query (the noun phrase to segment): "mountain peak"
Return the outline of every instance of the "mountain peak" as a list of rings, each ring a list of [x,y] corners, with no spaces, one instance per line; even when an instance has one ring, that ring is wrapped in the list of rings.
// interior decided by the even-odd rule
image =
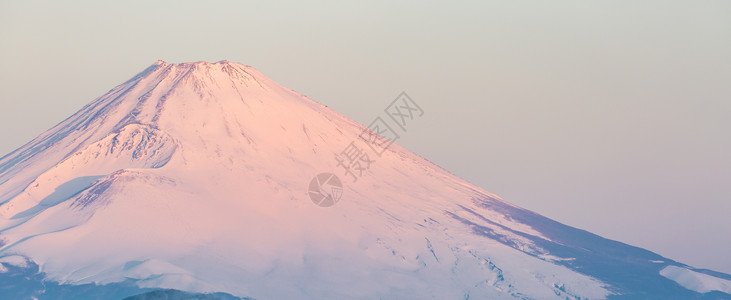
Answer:
[[[371,153],[373,142],[362,139],[365,127],[271,80],[251,67],[226,61],[170,64],[160,60],[16,151],[0,159],[0,282],[4,282],[4,273],[21,269],[8,262],[33,262],[35,268],[23,268],[23,277],[11,272],[8,278],[41,278],[40,282],[60,282],[72,285],[95,284],[99,289],[110,283],[129,282],[140,288],[163,287],[195,292],[222,292],[264,299],[349,299],[353,298],[524,299],[603,298],[613,293],[690,298],[701,294],[680,286],[699,278],[718,286],[731,286],[715,276],[710,279],[684,265],[646,251],[567,226],[509,204],[394,143],[380,153]],[[333,208],[314,205],[307,195],[310,180],[325,171],[343,177],[342,198]],[[357,181],[351,181],[338,159],[354,153],[363,166]]]
[[[154,62],[152,66],[168,66],[172,65],[181,66],[213,66],[218,65],[222,66],[224,65],[235,66],[245,68],[253,68],[253,67],[239,63],[228,61],[230,60],[220,60],[215,62],[201,61],[189,62],[173,63],[169,63],[163,60],[158,60]]]

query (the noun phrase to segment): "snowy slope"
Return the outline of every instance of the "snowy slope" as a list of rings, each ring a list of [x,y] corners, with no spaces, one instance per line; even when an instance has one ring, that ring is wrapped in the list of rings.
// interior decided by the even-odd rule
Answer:
[[[660,271],[661,275],[673,280],[679,284],[689,289],[702,293],[707,293],[713,291],[719,291],[731,294],[731,280],[728,280],[701,273],[685,268],[674,266],[667,266]]]
[[[474,299],[530,298],[534,299],[603,298],[608,296],[667,295],[701,296],[702,291],[686,288],[660,273],[666,267],[687,267],[647,251],[615,242],[566,226],[517,207],[457,177],[397,145],[393,145],[354,183],[344,175],[343,201],[328,209],[313,204],[306,193],[310,178],[322,172],[342,173],[333,157],[363,132],[364,127],[309,99],[274,82],[251,67],[229,62],[170,64],[160,61],[97,99],[60,124],[0,160],[0,273],[35,264],[44,279],[70,286],[96,285],[100,287],[130,283],[141,288],[171,288],[191,292],[222,292],[261,299],[359,299],[363,298]]]

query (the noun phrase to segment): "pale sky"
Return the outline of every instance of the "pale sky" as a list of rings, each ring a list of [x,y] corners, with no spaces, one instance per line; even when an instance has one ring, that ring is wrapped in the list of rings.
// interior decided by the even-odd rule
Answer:
[[[575,227],[650,250],[693,266],[731,273],[731,50],[731,2],[725,1],[437,1],[275,1],[117,1],[0,1],[0,156],[9,153],[157,60],[175,62],[228,60],[253,66],[271,78],[366,125],[404,90],[426,111],[423,117],[412,123],[399,143],[463,178],[515,204]]]

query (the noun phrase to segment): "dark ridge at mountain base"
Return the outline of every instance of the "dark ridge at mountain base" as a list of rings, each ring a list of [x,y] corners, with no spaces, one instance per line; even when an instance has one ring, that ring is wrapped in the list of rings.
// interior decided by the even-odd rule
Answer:
[[[21,267],[0,263],[8,271],[0,274],[0,300],[10,299],[17,300],[31,299],[46,300],[64,300],[68,299],[83,300],[110,299],[141,300],[255,300],[251,298],[241,298],[225,293],[190,293],[172,289],[138,288],[132,279],[123,282],[103,285],[89,284],[78,285],[60,284],[47,280],[44,273],[40,272],[37,264],[31,263],[26,267]]]
[[[202,294],[194,294],[171,289],[166,289],[164,290],[156,290],[125,298],[122,300],[254,300],[251,298],[241,298],[233,296],[229,294],[222,293]]]
[[[104,285],[88,284],[76,285],[60,284],[46,279],[46,274],[39,271],[39,265],[31,263],[26,267],[19,267],[2,263],[1,265],[8,270],[4,273],[0,273],[0,299],[4,299],[23,300],[27,299],[50,300],[59,300],[74,299],[78,300],[107,299],[119,299],[153,290],[154,289],[141,288],[137,287],[132,280]]]

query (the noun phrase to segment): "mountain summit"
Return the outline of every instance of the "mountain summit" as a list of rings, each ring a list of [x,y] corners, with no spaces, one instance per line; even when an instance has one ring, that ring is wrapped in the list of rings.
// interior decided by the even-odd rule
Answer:
[[[125,297],[161,288],[197,293],[220,293],[259,299],[537,299],[702,297],[709,294],[723,297],[731,293],[731,276],[693,268],[653,253],[569,227],[510,204],[393,143],[354,181],[345,175],[335,158],[367,128],[269,79],[252,67],[226,61],[171,64],[159,61],[84,107],[78,112],[25,145],[0,159],[0,283],[0,290],[18,298],[57,298],[61,296],[100,298]],[[342,176],[342,199],[330,208],[314,204],[307,193],[311,180],[326,171]]]

